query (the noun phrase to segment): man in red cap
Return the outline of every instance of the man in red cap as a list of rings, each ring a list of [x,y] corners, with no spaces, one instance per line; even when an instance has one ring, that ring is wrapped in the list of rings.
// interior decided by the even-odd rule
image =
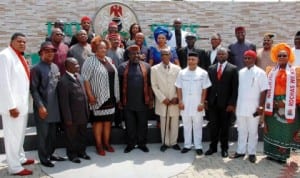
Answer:
[[[123,46],[121,35],[120,35],[118,30],[118,26],[116,22],[113,21],[109,23],[107,34],[106,33],[105,39],[109,41],[109,36],[113,34],[114,34],[118,37],[119,43],[119,47],[124,48],[124,44]]]
[[[237,66],[238,70],[244,67],[245,66],[243,60],[243,55],[245,51],[250,50],[256,51],[256,46],[250,42],[246,40],[245,41],[246,32],[245,27],[239,26],[235,28],[235,34],[237,41],[234,43],[229,45],[229,46],[230,57],[229,62]]]
[[[90,44],[92,39],[95,37],[95,32],[94,34],[91,30],[91,25],[92,21],[90,17],[86,16],[83,16],[81,19],[81,28],[86,31],[88,35],[88,40],[86,41]],[[75,44],[78,43],[78,40],[75,34],[72,38],[70,45],[70,47]]]
[[[244,51],[244,59],[245,67],[239,71],[239,78],[238,95],[236,111],[237,119],[238,134],[238,138],[237,149],[235,154],[230,157],[235,158],[244,157],[247,151],[249,161],[255,164],[256,158],[256,150],[258,139],[258,126],[260,117],[263,113],[264,109],[266,94],[269,87],[267,77],[265,71],[255,65],[257,57],[256,52],[251,50]]]

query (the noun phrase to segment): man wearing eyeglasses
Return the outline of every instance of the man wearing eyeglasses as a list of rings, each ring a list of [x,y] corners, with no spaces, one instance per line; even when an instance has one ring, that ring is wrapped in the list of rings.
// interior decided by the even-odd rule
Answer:
[[[268,80],[265,71],[255,65],[257,57],[256,52],[251,50],[247,50],[244,54],[244,59],[245,67],[239,71],[239,78],[238,95],[236,111],[237,118],[238,140],[236,153],[230,158],[241,158],[245,156],[246,152],[248,153],[248,158],[251,163],[255,163],[256,159],[256,150],[258,139],[258,127],[260,116],[263,114],[266,96],[267,89],[269,88],[268,84]]]
[[[51,42],[52,44],[57,50],[54,56],[53,61],[57,66],[58,66],[60,74],[63,75],[65,72],[66,71],[65,66],[65,61],[67,57],[68,50],[69,50],[68,46],[63,42],[64,35],[60,28],[55,28],[52,30],[51,37]]]
[[[160,149],[163,152],[170,147],[176,150],[181,150],[177,143],[179,124],[179,115],[178,100],[176,92],[176,88],[174,84],[176,80],[178,74],[180,70],[180,67],[170,62],[171,54],[170,49],[162,49],[161,52],[161,56],[162,62],[156,65],[151,68],[151,83],[153,91],[155,95],[155,113],[160,116],[161,128],[161,133],[162,145]]]

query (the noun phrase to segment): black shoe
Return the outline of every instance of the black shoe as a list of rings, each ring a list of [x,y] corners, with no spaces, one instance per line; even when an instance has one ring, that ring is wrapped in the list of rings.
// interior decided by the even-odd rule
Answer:
[[[206,151],[205,154],[207,156],[212,155],[212,154],[217,152],[217,151],[210,149]]]
[[[132,151],[134,148],[133,146],[128,146],[124,149],[124,153],[128,153]]]
[[[190,151],[192,149],[187,148],[183,148],[181,151],[181,153],[186,153]]]
[[[222,150],[221,152],[221,156],[224,158],[228,157],[228,153],[227,150]]]
[[[246,155],[244,154],[240,154],[236,152],[234,155],[230,156],[231,160],[232,159],[243,157]]]
[[[149,150],[145,145],[141,145],[137,147],[144,152],[149,152]]]
[[[165,152],[168,148],[168,146],[164,144],[164,145],[161,146],[160,149],[161,152]]]
[[[78,158],[79,157],[86,160],[90,160],[91,159],[90,156],[89,156],[85,153],[83,154],[78,154]]]
[[[66,159],[62,157],[58,156],[51,155],[50,158],[51,161],[65,161]]]
[[[54,164],[49,161],[43,162],[41,160],[41,164],[46,167],[54,167]]]
[[[255,163],[256,161],[256,156],[254,155],[249,155],[249,160],[251,163]]]
[[[73,157],[75,158],[69,158],[70,161],[74,163],[81,163],[81,160],[77,157]]]
[[[197,156],[198,154],[199,156],[203,154],[203,153],[202,149],[196,149]]]
[[[175,150],[181,150],[180,146],[177,144],[176,144],[171,147]]]

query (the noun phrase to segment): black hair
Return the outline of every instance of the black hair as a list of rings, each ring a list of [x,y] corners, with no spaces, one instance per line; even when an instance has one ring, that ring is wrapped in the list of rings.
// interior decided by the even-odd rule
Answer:
[[[14,33],[11,37],[11,41],[15,40],[17,37],[21,36],[22,37],[26,37],[25,34],[18,32]]]
[[[129,30],[130,36],[130,40],[133,40],[133,35],[132,30],[135,25],[139,26],[138,27],[138,32],[142,32],[141,27],[138,23],[134,23],[130,26]]]

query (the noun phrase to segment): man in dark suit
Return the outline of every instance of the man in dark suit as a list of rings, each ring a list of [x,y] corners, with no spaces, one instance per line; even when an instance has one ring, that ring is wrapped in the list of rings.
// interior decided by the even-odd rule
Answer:
[[[237,100],[238,82],[238,72],[237,67],[227,62],[228,56],[228,50],[222,47],[217,50],[217,57],[218,63],[211,66],[208,70],[209,77],[211,81],[212,85],[208,91],[208,108],[210,119],[210,123],[209,123],[211,142],[209,150],[204,155],[211,155],[217,151],[218,142],[220,139],[221,145],[221,153],[222,157],[228,157],[228,141],[230,122],[230,117],[234,112]]]
[[[205,52],[205,50],[200,49],[196,49],[194,45],[195,45],[196,39],[196,35],[192,33],[187,33],[187,35],[185,37],[187,45],[188,46],[179,49],[178,52],[178,56],[181,68],[183,69],[183,68],[187,67],[187,61],[188,53],[193,52],[197,53],[199,58],[198,66],[204,69],[205,69],[206,64],[205,61],[207,61],[207,56]]]
[[[205,62],[206,66],[205,65],[205,70],[209,70],[207,69],[212,65],[217,63],[218,62],[217,59],[217,51],[221,46],[221,40],[222,42],[221,35],[218,33],[214,33],[211,37],[210,42],[211,40],[211,48],[212,46],[211,50],[208,50],[207,53],[207,61]]]
[[[75,163],[81,163],[79,157],[90,161],[90,157],[85,153],[86,145],[87,133],[88,111],[87,99],[85,93],[84,87],[80,81],[79,71],[80,67],[77,60],[74,58],[68,58],[65,62],[66,72],[62,77],[58,84],[58,88],[59,102],[63,122],[65,127],[66,138],[66,150],[69,160]]]

